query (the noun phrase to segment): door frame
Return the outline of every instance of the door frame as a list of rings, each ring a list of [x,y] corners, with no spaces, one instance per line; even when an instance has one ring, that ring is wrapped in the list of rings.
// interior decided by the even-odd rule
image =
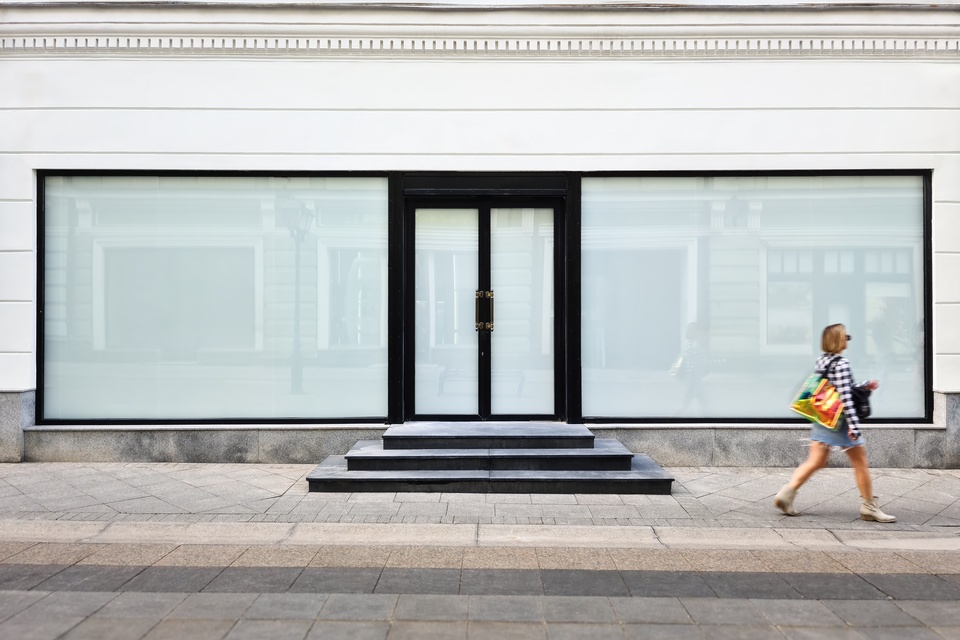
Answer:
[[[565,421],[569,413],[569,353],[570,315],[570,275],[580,270],[570,263],[569,238],[571,231],[570,185],[574,180],[567,174],[405,174],[399,178],[402,185],[395,192],[396,228],[400,238],[395,253],[397,266],[390,290],[399,293],[400,303],[390,305],[402,330],[398,333],[392,332],[397,342],[398,360],[395,370],[399,384],[390,386],[398,391],[391,403],[390,424],[422,419],[415,414],[414,399],[415,333],[415,211],[419,208],[472,208],[543,207],[553,209],[554,313],[554,413],[550,415],[496,415],[489,418],[498,421],[523,420]],[[438,416],[430,414],[428,420],[477,421],[478,417],[458,415]],[[489,396],[490,391],[488,387],[481,392]]]

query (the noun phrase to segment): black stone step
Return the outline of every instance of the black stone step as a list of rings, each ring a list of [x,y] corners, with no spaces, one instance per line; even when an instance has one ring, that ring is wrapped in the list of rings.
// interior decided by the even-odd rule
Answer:
[[[594,439],[592,432],[583,425],[570,425],[562,423],[500,423],[492,422],[470,423],[438,422],[399,425],[387,428],[383,436],[383,449],[388,450],[411,449],[509,449],[514,448],[541,449],[592,448]]]
[[[471,470],[630,470],[633,454],[616,439],[597,439],[593,448],[560,449],[556,448],[535,449],[525,448],[489,449],[384,449],[382,441],[359,441],[345,456],[349,471]]]
[[[625,471],[539,470],[420,470],[398,471],[348,471],[345,456],[330,456],[307,476],[309,490],[315,492],[446,492],[479,493],[652,494],[669,495],[673,479],[664,470],[646,455],[634,454],[630,470]]]

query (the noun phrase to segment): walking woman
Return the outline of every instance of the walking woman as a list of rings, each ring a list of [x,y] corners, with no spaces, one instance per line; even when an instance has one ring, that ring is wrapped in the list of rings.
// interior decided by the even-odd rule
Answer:
[[[853,376],[849,361],[841,355],[851,339],[842,323],[826,326],[822,334],[821,345],[824,352],[816,361],[815,372],[826,377],[838,392],[843,403],[843,426],[835,432],[815,423],[812,426],[808,459],[795,470],[790,481],[779,490],[774,499],[775,506],[788,515],[798,515],[793,506],[797,490],[818,470],[825,467],[832,447],[840,447],[848,456],[852,464],[856,481],[862,498],[860,513],[863,520],[887,523],[894,522],[896,518],[881,511],[873,494],[872,484],[865,446],[852,396]],[[858,384],[872,391],[879,386],[877,381],[872,380]]]

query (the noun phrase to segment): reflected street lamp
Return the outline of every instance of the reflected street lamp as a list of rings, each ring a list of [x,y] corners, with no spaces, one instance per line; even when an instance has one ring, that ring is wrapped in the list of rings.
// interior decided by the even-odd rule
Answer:
[[[294,242],[295,255],[294,302],[294,314],[293,337],[291,364],[291,394],[303,394],[302,381],[303,377],[300,326],[301,304],[301,244],[313,224],[315,217],[315,213],[311,211],[302,203],[293,199],[286,199],[279,202],[280,216],[283,225],[287,227]]]

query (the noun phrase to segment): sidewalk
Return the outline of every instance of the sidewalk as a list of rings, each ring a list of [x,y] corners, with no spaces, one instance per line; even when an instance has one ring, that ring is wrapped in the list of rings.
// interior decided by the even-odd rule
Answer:
[[[862,522],[851,469],[823,469],[798,495],[799,518],[785,517],[772,507],[772,497],[791,469],[670,468],[675,488],[670,496],[505,494],[308,494],[305,476],[315,465],[49,463],[0,466],[0,638],[271,638],[606,638],[960,638],[960,470],[874,469],[874,486],[884,510],[899,517],[893,525]]]

